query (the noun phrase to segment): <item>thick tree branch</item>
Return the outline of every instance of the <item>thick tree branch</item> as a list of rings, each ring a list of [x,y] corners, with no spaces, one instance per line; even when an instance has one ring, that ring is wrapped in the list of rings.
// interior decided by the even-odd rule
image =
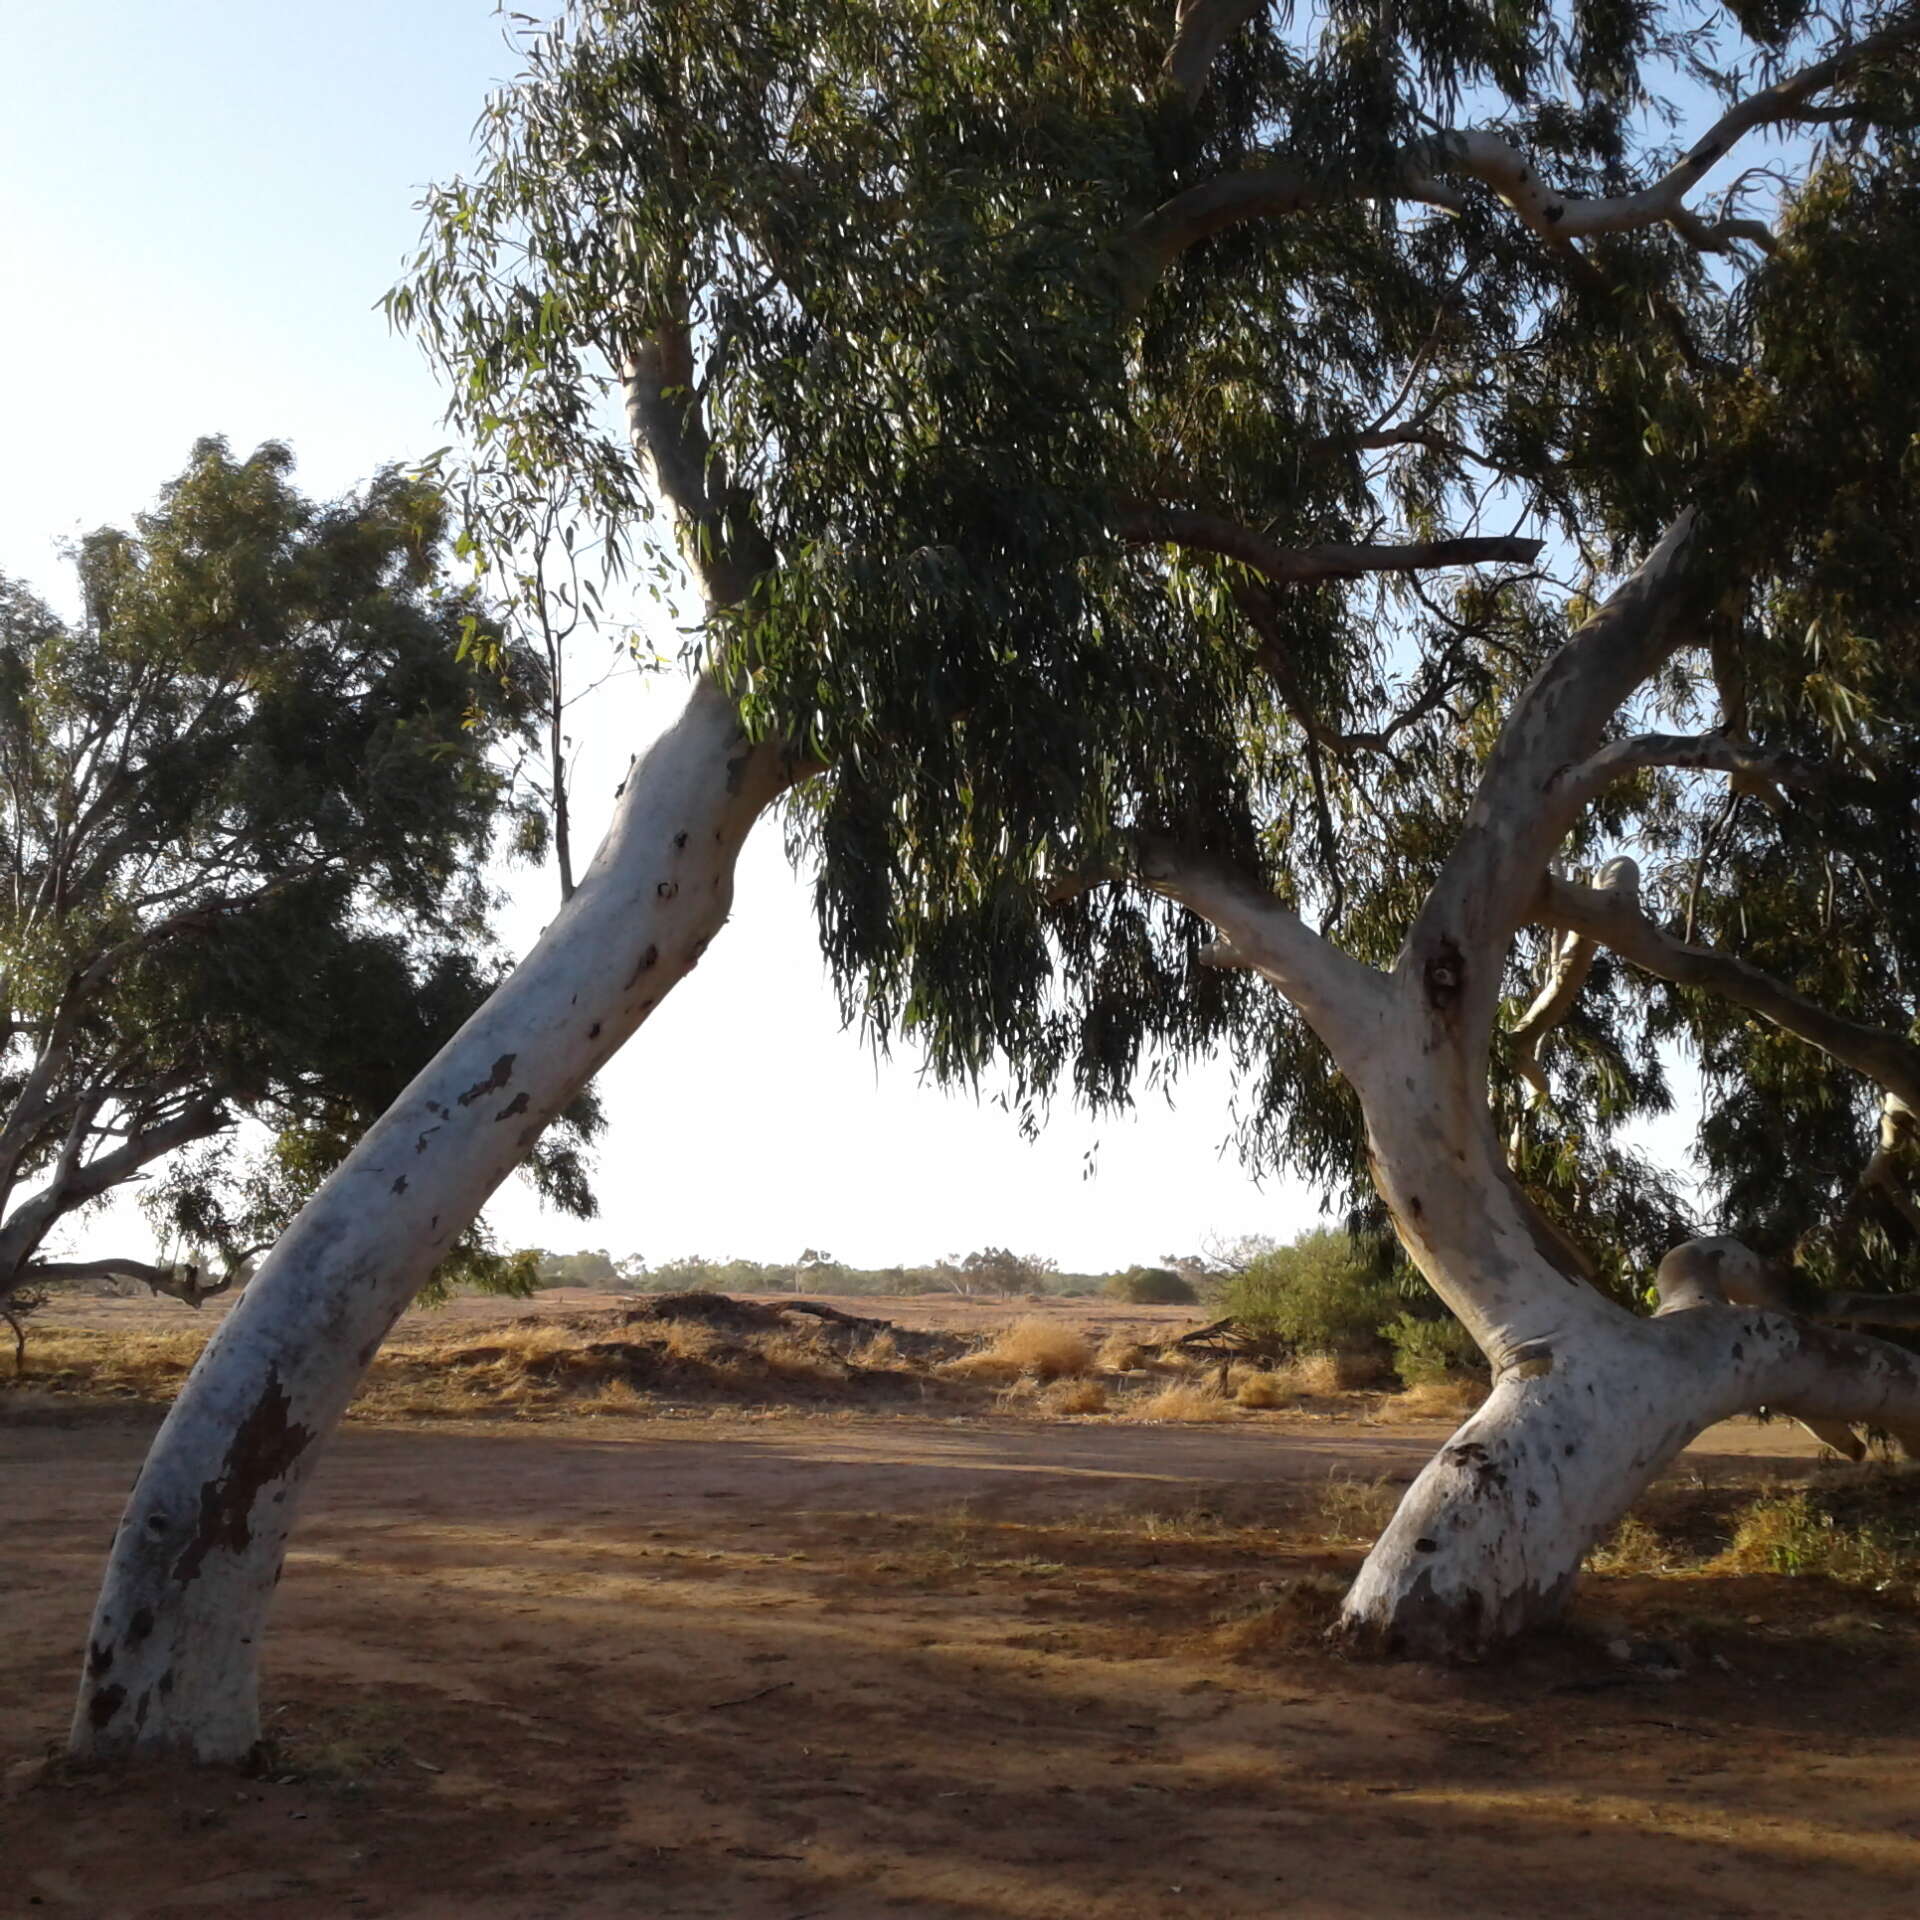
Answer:
[[[1652,767],[1728,773],[1746,790],[1775,787],[1812,788],[1824,781],[1825,770],[1793,753],[1760,746],[1728,732],[1691,736],[1650,733],[1611,742],[1561,777],[1555,786],[1556,800],[1584,808],[1621,777]]]
[[[161,1266],[127,1257],[106,1256],[75,1261],[35,1261],[21,1272],[20,1283],[30,1286],[52,1281],[109,1278],[133,1279],[159,1295],[174,1298],[197,1310],[206,1299],[222,1295],[246,1277],[249,1258],[263,1249],[257,1247],[227,1262],[219,1277],[203,1284],[201,1277],[205,1269],[192,1262]]]
[[[1543,1103],[1550,1098],[1550,1087],[1538,1060],[1538,1049],[1548,1034],[1566,1019],[1589,975],[1598,946],[1590,937],[1577,933],[1565,933],[1557,940],[1549,960],[1546,982],[1511,1031],[1514,1068]],[[1598,884],[1603,888],[1637,882],[1637,869],[1630,859],[1615,859],[1602,870]]]
[[[1360,199],[1390,198],[1458,212],[1468,204],[1456,178],[1467,178],[1492,191],[1542,241],[1563,254],[1577,238],[1668,224],[1696,249],[1724,251],[1740,239],[1768,248],[1773,236],[1761,222],[1735,219],[1709,221],[1685,205],[1685,197],[1744,134],[1764,125],[1800,122],[1813,97],[1883,54],[1901,50],[1920,38],[1920,11],[1910,6],[1886,27],[1731,107],[1664,176],[1638,193],[1594,198],[1574,197],[1543,179],[1535,162],[1507,134],[1490,129],[1443,129],[1402,153],[1378,179],[1317,175],[1282,158],[1198,185],[1175,196],[1137,224],[1128,238],[1146,286],[1157,280],[1181,253],[1219,231],[1251,220],[1291,216],[1315,207]]]
[[[1645,971],[1678,985],[1707,991],[1746,1008],[1803,1039],[1893,1093],[1910,1106],[1920,1106],[1920,1050],[1897,1032],[1848,1018],[1820,1006],[1744,960],[1685,943],[1660,929],[1642,913],[1637,900],[1637,884],[1598,888],[1573,885],[1548,874],[1539,889],[1535,914],[1545,924],[1585,934]]]
[[[683,318],[664,325],[632,349],[619,368],[632,446],[676,522],[679,547],[710,608],[729,606],[742,600],[771,557],[752,519],[745,496],[729,485],[724,463],[712,447],[696,392],[690,327]]]
[[[0,1277],[14,1273],[64,1214],[118,1185],[148,1165],[181,1147],[224,1130],[232,1122],[221,1100],[196,1101],[166,1119],[129,1137],[120,1145],[80,1165],[77,1148],[85,1132],[71,1133],[49,1183],[15,1209],[0,1229]]]
[[[1469,1051],[1482,1044],[1494,1021],[1506,943],[1534,908],[1541,876],[1579,809],[1577,797],[1560,791],[1567,768],[1592,756],[1622,702],[1684,642],[1690,630],[1692,515],[1690,511],[1677,520],[1642,566],[1545,663],[1515,702],[1485,765],[1463,830],[1423,906],[1400,962],[1401,972],[1439,970],[1427,983],[1429,995],[1466,1004],[1453,1029]]]
[[[1207,89],[1213,64],[1227,43],[1258,10],[1264,0],[1179,0],[1175,34],[1163,67],[1168,81],[1195,105]]]
[[[1279,585],[1294,585],[1383,573],[1402,573],[1504,562],[1531,565],[1542,551],[1542,541],[1515,537],[1465,537],[1397,544],[1353,543],[1291,548],[1223,515],[1154,505],[1134,505],[1115,516],[1115,531],[1129,543],[1171,544],[1232,558]]]
[[[1208,856],[1189,853],[1170,840],[1152,840],[1142,846],[1134,877],[1140,885],[1185,906],[1218,928],[1223,938],[1209,952],[1210,965],[1250,968],[1277,988],[1296,1006],[1346,1072],[1376,1044],[1387,999],[1386,977],[1346,954],[1257,882]]]

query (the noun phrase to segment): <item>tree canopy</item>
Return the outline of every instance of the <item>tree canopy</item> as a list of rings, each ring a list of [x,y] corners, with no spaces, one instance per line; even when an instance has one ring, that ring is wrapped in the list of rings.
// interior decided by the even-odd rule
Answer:
[[[490,943],[485,858],[518,805],[499,753],[525,734],[538,687],[524,661],[484,674],[459,652],[486,609],[443,579],[445,507],[432,487],[386,470],[356,497],[323,506],[294,490],[288,451],[270,445],[241,461],[210,439],[132,530],[91,534],[74,554],[82,613],[69,623],[17,583],[0,581],[0,957],[6,1049],[0,1064],[0,1302],[56,1277],[117,1272],[195,1301],[236,1277],[419,1067],[485,997],[500,971]],[[181,1257],[156,1264],[85,1237],[71,1254],[51,1245],[93,1201],[136,1179],[156,1235]],[[597,1119],[589,1096],[531,1163],[545,1195],[576,1213],[592,1210],[580,1148]],[[462,1252],[468,1277],[525,1286],[532,1278],[470,1238]]]
[[[487,505],[478,532],[507,542],[557,486],[581,521],[645,554],[656,498],[709,605],[693,644],[757,729],[801,741],[828,769],[795,803],[793,833],[816,865],[823,933],[850,1011],[962,1075],[1000,1054],[1036,1097],[1064,1078],[1092,1102],[1124,1100],[1144,1066],[1231,1044],[1251,1074],[1247,1147],[1368,1202],[1358,1112],[1295,1011],[1202,966],[1199,921],[1138,891],[1093,885],[1164,843],[1228,864],[1374,964],[1388,963],[1466,819],[1494,718],[1676,514],[1693,514],[1696,631],[1618,724],[1715,725],[1754,752],[1730,791],[1711,768],[1644,764],[1597,796],[1562,856],[1583,871],[1631,847],[1651,912],[1749,949],[1754,962],[1858,1019],[1904,1028],[1911,957],[1912,637],[1916,93],[1913,9],[1614,5],[1301,9],[1203,0],[1164,5],[619,0],[570,6],[484,113],[481,168],[429,196],[427,241],[389,305],[448,371]],[[1695,1050],[1711,1087],[1708,1162],[1726,1217],[1783,1249],[1833,1215],[1869,1158],[1877,1112],[1847,1069],[1700,993],[1649,990],[1602,953],[1555,1027],[1543,1100],[1501,1047],[1492,1069],[1520,1177],[1625,1288],[1684,1227],[1689,1207],[1614,1137],[1668,1100],[1662,1042]],[[1507,982],[1515,1020],[1553,967],[1553,933],[1518,942]]]

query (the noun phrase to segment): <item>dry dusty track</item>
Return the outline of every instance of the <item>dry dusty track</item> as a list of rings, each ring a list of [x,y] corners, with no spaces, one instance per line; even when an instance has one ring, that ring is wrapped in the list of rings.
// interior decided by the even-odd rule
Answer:
[[[1666,1684],[1554,1645],[1494,1673],[1339,1665],[1312,1651],[1237,1650],[1232,1622],[1277,1574],[1315,1563],[1258,1526],[1299,1512],[1303,1480],[1413,1472],[1440,1430],[1291,1424],[1229,1430],[777,1417],[348,1429],[327,1462],[283,1588],[267,1682],[282,1756],[269,1776],[51,1777],[0,1802],[0,1912],[513,1919],[627,1915],[840,1920],[1151,1920],[1170,1915],[1789,1915],[1910,1916],[1920,1884],[1919,1654],[1897,1619],[1882,1656],[1835,1658],[1827,1644],[1737,1632],[1740,1582],[1715,1583],[1737,1626],[1724,1659]],[[42,1408],[0,1428],[2,1750],[30,1756],[59,1730],[101,1551],[153,1420]],[[1709,1435],[1722,1470],[1803,1471],[1778,1426]]]

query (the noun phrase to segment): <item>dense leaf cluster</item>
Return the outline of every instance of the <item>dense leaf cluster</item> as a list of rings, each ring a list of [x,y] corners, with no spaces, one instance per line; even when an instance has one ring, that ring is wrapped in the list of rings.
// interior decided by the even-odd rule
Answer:
[[[610,400],[644,341],[681,341],[689,382],[672,393],[696,480],[678,522],[695,570],[731,583],[701,615],[697,646],[757,729],[785,734],[825,761],[792,826],[817,868],[823,936],[848,1004],[883,1035],[908,1031],[949,1075],[1004,1055],[1035,1096],[1064,1078],[1092,1102],[1124,1100],[1144,1065],[1231,1043],[1251,1073],[1250,1146],[1358,1195],[1365,1165],[1356,1110],[1295,1017],[1200,966],[1194,920],[1096,881],[1160,835],[1248,868],[1366,960],[1388,964],[1458,828],[1501,714],[1593,598],[1686,507],[1701,517],[1702,631],[1626,724],[1717,723],[1832,765],[1828,788],[1772,805],[1699,776],[1646,774],[1606,797],[1567,852],[1581,866],[1625,844],[1645,856],[1653,907],[1861,1016],[1904,1025],[1911,1010],[1912,603],[1920,320],[1914,61],[1892,53],[1849,75],[1846,112],[1756,135],[1725,206],[1695,193],[1695,209],[1776,221],[1773,253],[1648,219],[1566,246],[1448,164],[1450,130],[1496,129],[1573,205],[1647,188],[1724,107],[1901,11],[1612,0],[1489,8],[1464,0],[1256,9],[1195,100],[1161,77],[1174,8],[1159,1],[583,0],[525,43],[525,72],[488,105],[479,172],[429,196],[427,241],[390,305],[455,381],[454,417],[492,481],[496,543],[526,531],[499,502],[552,494],[617,543],[643,533],[649,506]],[[1683,1207],[1616,1139],[1624,1123],[1665,1106],[1661,1041],[1698,1048],[1717,1098],[1707,1149],[1736,1221],[1791,1239],[1860,1166],[1871,1107],[1858,1085],[1742,1017],[1602,967],[1549,1051],[1554,1100],[1532,1106],[1495,1060],[1495,1099],[1525,1182],[1621,1276],[1681,1231]],[[1527,530],[1548,541],[1546,564],[1521,576],[1356,574],[1283,582],[1155,531],[1161,510],[1218,515],[1296,554],[1343,543]],[[1260,170],[1294,183],[1284,207],[1182,226],[1195,194]],[[1522,942],[1511,985],[1524,1000],[1539,951]]]
[[[432,488],[389,471],[346,502],[318,506],[293,489],[287,451],[270,445],[243,461],[209,440],[132,531],[102,530],[75,550],[80,617],[64,621],[17,583],[0,583],[0,1158],[0,1295],[23,1283],[67,1216],[151,1167],[147,1205],[164,1240],[233,1257],[268,1239],[495,983],[483,869],[498,826],[516,804],[496,751],[523,734],[534,692],[524,676],[477,673],[459,643],[485,611],[441,580],[445,506]],[[595,1121],[590,1101],[535,1164],[549,1195],[579,1212],[591,1208],[578,1146]],[[243,1119],[268,1130],[264,1152],[249,1151]]]

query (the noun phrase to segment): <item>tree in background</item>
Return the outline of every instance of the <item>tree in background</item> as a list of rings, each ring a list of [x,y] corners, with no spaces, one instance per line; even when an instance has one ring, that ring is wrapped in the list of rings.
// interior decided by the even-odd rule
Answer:
[[[235,1283],[354,1141],[494,985],[481,866],[510,802],[494,752],[527,726],[527,677],[480,676],[454,658],[461,625],[480,611],[441,580],[444,509],[434,490],[389,471],[353,500],[317,506],[291,488],[288,452],[272,445],[239,462],[209,440],[133,531],[96,532],[75,553],[82,614],[68,624],[15,582],[0,582],[0,1011],[0,1311],[75,1277],[128,1277],[193,1304]],[[133,1180],[161,1244],[195,1250],[163,1265],[88,1243],[86,1209]],[[578,1147],[593,1122],[588,1104],[530,1162],[546,1196],[577,1213],[591,1209]],[[442,1243],[461,1278],[518,1286],[521,1268],[457,1229]]]
[[[995,0],[598,0],[527,42],[526,72],[487,106],[480,172],[431,196],[427,242],[390,308],[446,369],[478,467],[526,482],[486,492],[473,537],[512,552],[561,483],[591,538],[676,552],[698,606],[700,677],[685,716],[633,771],[608,842],[534,955],[368,1136],[269,1260],[185,1394],[133,1497],[97,1615],[78,1744],[237,1754],[257,1736],[254,1654],[297,1498],[376,1341],[430,1268],[432,1235],[472,1211],[719,929],[744,835],[786,793],[848,1009],[961,1079],[1004,1057],[1036,1106],[1056,1085],[1103,1104],[1199,1051],[1234,1048],[1248,1074],[1247,1145],[1359,1200],[1369,1181],[1417,1267],[1491,1360],[1494,1393],[1408,1496],[1347,1603],[1351,1629],[1403,1646],[1474,1649],[1554,1610],[1589,1544],[1693,1430],[1756,1400],[1830,1418],[1920,1419],[1920,1364],[1890,1348],[1752,1305],[1796,1221],[1746,1179],[1791,1154],[1808,1206],[1875,1164],[1874,1230],[1898,1224],[1919,892],[1906,873],[1916,755],[1911,576],[1920,178],[1913,8],[1365,7],[1309,17],[1251,0],[1102,0],[1068,9]],[[1705,1139],[1730,1219],[1774,1240],[1693,1244],[1665,1269],[1659,1319],[1635,1313],[1649,1271],[1693,1223],[1618,1132],[1666,1101],[1658,1042],[1682,1034],[1702,1049],[1719,1106]],[[1708,193],[1709,170],[1775,133],[1780,166]],[[1900,1103],[1874,1163],[1870,1086]]]
[[[1168,1267],[1155,1268],[1134,1266],[1109,1278],[1102,1290],[1109,1298],[1137,1305],[1191,1305],[1198,1297],[1194,1284],[1180,1273]]]

